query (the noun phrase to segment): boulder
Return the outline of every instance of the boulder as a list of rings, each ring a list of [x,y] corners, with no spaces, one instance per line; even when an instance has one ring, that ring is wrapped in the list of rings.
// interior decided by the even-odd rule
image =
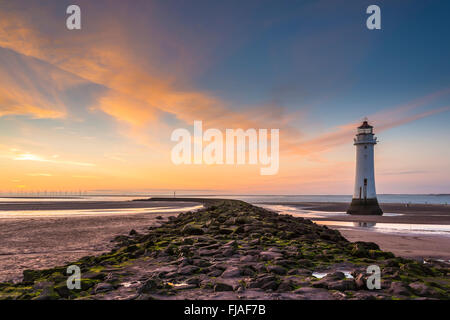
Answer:
[[[260,252],[259,256],[261,260],[266,261],[274,260],[282,257],[282,254],[278,252],[270,251],[264,251]]]
[[[253,255],[244,255],[246,256],[241,256],[240,258],[240,262],[255,262],[257,261],[257,257]]]
[[[34,300],[55,300],[60,299],[60,296],[56,293],[52,287],[45,287],[42,291],[38,297],[34,298]]]
[[[328,283],[328,289],[331,290],[345,291],[348,290],[354,290],[356,289],[356,285],[354,280],[352,279],[343,279],[345,280],[340,280]]]
[[[388,291],[391,294],[397,296],[408,296],[411,294],[409,290],[406,285],[400,282],[392,282]]]
[[[287,273],[286,269],[280,266],[276,265],[271,265],[267,266],[267,271],[273,273],[280,275],[285,275]]]
[[[108,283],[99,283],[94,287],[94,291],[96,294],[99,293],[111,291],[115,289],[115,288],[112,284]]]
[[[154,279],[149,279],[139,288],[138,292],[141,293],[150,293],[155,291],[156,290],[157,290],[161,283],[158,280]]]
[[[214,291],[217,292],[229,291],[233,291],[233,287],[230,285],[225,283],[219,282],[214,285]]]
[[[181,275],[191,275],[198,271],[199,269],[199,267],[192,265],[186,265],[186,266],[179,268],[178,273]]]
[[[426,285],[426,284],[419,282],[416,282],[409,284],[409,286],[413,291],[416,295],[421,296],[431,297],[438,298],[440,295],[436,290],[431,287]]]
[[[241,276],[241,272],[239,268],[237,267],[229,267],[223,272],[222,277],[225,278],[232,278]]]
[[[278,287],[277,277],[276,277],[272,275],[267,275],[267,274],[258,277],[250,282],[248,286],[248,288],[258,288],[265,289],[272,288],[274,291],[275,284],[277,284],[276,288],[277,287]]]
[[[204,234],[204,231],[200,227],[192,225],[193,224],[188,224],[184,226],[181,231],[182,231],[183,234],[188,235],[200,235]]]

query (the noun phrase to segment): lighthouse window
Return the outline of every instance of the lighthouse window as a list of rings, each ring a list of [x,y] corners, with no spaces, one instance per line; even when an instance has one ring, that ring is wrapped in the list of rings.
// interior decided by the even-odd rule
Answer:
[[[367,149],[367,146],[364,146],[364,149]]]

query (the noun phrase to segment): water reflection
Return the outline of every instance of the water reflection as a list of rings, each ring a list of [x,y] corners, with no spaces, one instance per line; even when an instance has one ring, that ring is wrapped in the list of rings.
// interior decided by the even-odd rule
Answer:
[[[370,228],[374,227],[377,224],[374,222],[353,222],[353,226],[357,227]]]
[[[326,212],[304,209],[293,206],[281,205],[261,205],[261,207],[278,212],[278,213],[291,215],[297,217],[301,217],[309,219],[320,225],[325,225],[334,228],[359,228],[369,232],[400,233],[405,234],[409,234],[413,233],[417,234],[442,235],[450,237],[450,225],[446,224],[423,224],[391,223],[381,222],[377,223],[373,222],[356,222],[332,220],[320,220],[323,218],[333,218],[344,217],[348,218],[348,215],[344,212]],[[403,214],[393,213],[384,213],[383,216],[400,216]]]
[[[136,214],[157,213],[174,213],[199,210],[199,209],[203,208],[203,205],[187,206],[155,206],[151,207],[155,203],[151,203],[148,208],[129,208],[107,209],[80,209],[58,210],[28,210],[0,211],[0,219],[16,218],[34,218],[51,217],[53,218],[60,217],[91,216],[112,216]]]

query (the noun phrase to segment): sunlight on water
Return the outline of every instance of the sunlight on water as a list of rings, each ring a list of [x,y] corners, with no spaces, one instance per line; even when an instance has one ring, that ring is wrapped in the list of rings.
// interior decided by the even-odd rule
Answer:
[[[313,272],[312,275],[313,276],[316,278],[320,279],[328,275],[328,273],[324,272]],[[345,274],[345,278],[350,279],[354,278],[349,271],[345,271],[337,270],[335,271],[339,271]]]
[[[195,205],[197,206],[181,207],[160,207],[138,208],[103,209],[94,209],[72,210],[41,210],[7,211],[0,211],[0,219],[34,218],[53,217],[69,217],[92,216],[112,216],[136,214],[151,213],[166,213],[183,212],[197,210],[203,208],[203,205]]]
[[[148,199],[149,196],[93,196],[72,196],[48,197],[40,196],[32,197],[19,197],[0,197],[0,202],[15,202],[19,203],[26,202],[53,202],[58,201],[56,202],[67,201],[73,202],[100,201],[129,201],[137,199]]]
[[[415,224],[393,223],[356,222],[347,221],[315,220],[321,218],[327,218],[349,216],[344,212],[328,212],[303,209],[292,206],[280,205],[260,205],[260,206],[270,210],[275,211],[281,214],[288,214],[293,216],[307,218],[313,220],[315,223],[332,227],[336,227],[363,230],[374,232],[389,233],[415,234],[438,235],[450,236],[450,225],[434,224]],[[403,214],[389,213],[384,213],[383,216],[400,216]]]

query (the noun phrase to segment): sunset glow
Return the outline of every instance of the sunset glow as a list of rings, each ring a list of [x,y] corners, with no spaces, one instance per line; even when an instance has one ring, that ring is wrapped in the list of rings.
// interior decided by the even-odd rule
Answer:
[[[2,180],[0,192],[87,191],[99,192],[154,191],[189,191],[228,194],[352,194],[355,157],[353,142],[356,128],[364,117],[369,118],[380,141],[376,148],[375,167],[378,193],[450,193],[450,149],[447,142],[450,131],[450,45],[439,32],[448,23],[446,15],[433,12],[435,18],[425,27],[410,23],[411,18],[421,13],[424,20],[433,9],[424,12],[421,4],[406,9],[393,3],[388,11],[402,13],[394,18],[388,15],[383,20],[386,28],[375,35],[353,24],[359,19],[345,20],[342,16],[362,13],[364,4],[336,8],[321,1],[298,3],[299,11],[282,5],[274,9],[263,1],[240,2],[239,14],[233,9],[236,2],[202,1],[200,13],[181,1],[132,1],[77,1],[83,12],[83,28],[73,32],[64,28],[65,10],[70,1],[46,1],[44,5],[20,0],[0,2],[0,161]],[[194,120],[202,120],[205,128],[230,129],[264,128],[280,130],[280,165],[277,175],[262,176],[257,165],[175,165],[171,160],[171,132],[179,127],[193,131]],[[310,11],[319,12],[311,18]]]

